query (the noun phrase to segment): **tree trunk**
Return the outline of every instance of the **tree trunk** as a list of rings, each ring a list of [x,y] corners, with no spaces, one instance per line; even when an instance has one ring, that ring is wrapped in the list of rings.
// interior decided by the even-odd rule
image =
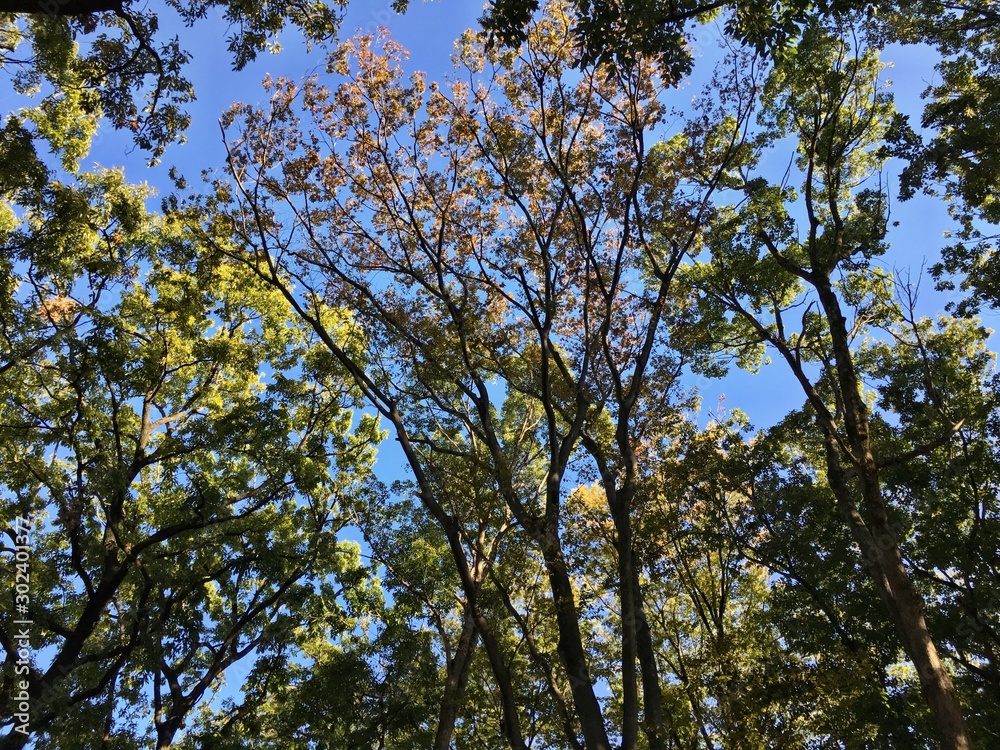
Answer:
[[[476,610],[475,615],[477,628],[490,662],[492,670],[501,694],[501,702],[503,714],[503,731],[512,750],[528,750],[522,734],[516,708],[516,698],[514,694],[509,670],[490,627],[488,619]]]
[[[636,660],[638,659],[642,685],[643,728],[650,750],[663,750],[662,695],[655,653],[640,586],[638,567],[635,562],[630,511],[632,492],[620,491],[609,497],[618,540],[619,594],[622,617],[622,658],[623,704],[622,750],[631,750],[637,743],[639,707],[636,673]]]
[[[447,668],[445,687],[434,744],[434,750],[448,750],[458,716],[462,707],[465,688],[468,680],[472,658],[476,648],[478,637],[475,619],[471,607],[467,607],[463,620],[463,628],[453,657]]]
[[[904,566],[898,539],[889,522],[886,504],[882,495],[877,464],[872,449],[867,409],[862,397],[861,386],[851,352],[847,324],[827,275],[814,284],[829,324],[839,385],[844,407],[844,420],[854,468],[861,493],[863,514],[854,513],[848,520],[855,539],[861,546],[871,576],[901,637],[903,646],[916,668],[923,694],[937,725],[943,747],[949,750],[969,750],[971,741],[954,685],[939,656],[926,624],[923,598],[914,586]],[[844,486],[843,474],[837,478],[834,466],[831,475],[831,487]],[[831,426],[826,426],[829,458],[831,444],[837,440]]]
[[[621,614],[622,640],[621,646],[622,694],[623,717],[621,750],[634,750],[638,737],[638,720],[639,708],[636,665],[637,656],[636,621],[637,610],[631,526],[627,508],[622,508],[620,502],[614,502],[612,509],[617,535],[618,551],[619,595]]]
[[[639,572],[637,566],[633,566],[635,598],[636,639],[643,690],[643,724],[650,750],[665,750],[664,725],[662,706],[662,693],[655,649],[649,624],[645,611],[645,602],[639,583]]]
[[[556,531],[548,530],[541,546],[555,606],[558,631],[557,649],[567,673],[576,712],[580,722],[587,750],[612,750],[604,724],[602,712],[591,681],[587,659],[582,639],[572,586]]]

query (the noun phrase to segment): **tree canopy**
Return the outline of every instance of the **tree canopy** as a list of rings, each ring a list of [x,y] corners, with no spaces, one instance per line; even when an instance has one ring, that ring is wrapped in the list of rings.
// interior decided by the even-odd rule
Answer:
[[[267,77],[259,103],[232,102],[221,119],[225,156],[199,180],[173,172],[154,210],[153,190],[124,169],[90,164],[93,135],[110,126],[157,159],[184,133],[191,96],[182,41],[160,38],[158,12],[134,3],[10,3],[0,16],[0,59],[21,105],[0,123],[0,500],[4,525],[0,608],[0,745],[15,748],[642,748],[992,748],[1000,719],[1000,407],[990,332],[975,315],[996,306],[995,28],[989,6],[653,3],[497,2],[457,44],[452,73],[438,83],[408,64],[405,50],[383,32],[336,41],[340,5],[172,2],[166,10],[193,24],[216,6],[232,26],[233,66],[244,66],[288,25],[316,44],[321,64],[306,78]],[[918,128],[895,99],[882,57],[893,42],[927,45],[941,60]],[[754,426],[736,403],[703,410],[698,386],[741,370],[787,412],[776,423]],[[891,213],[898,199],[944,203],[955,222],[950,238],[917,237]],[[687,36],[718,18],[726,41],[696,94],[678,86],[694,64]],[[778,368],[795,393],[772,393]],[[932,267],[921,291],[921,255]]]

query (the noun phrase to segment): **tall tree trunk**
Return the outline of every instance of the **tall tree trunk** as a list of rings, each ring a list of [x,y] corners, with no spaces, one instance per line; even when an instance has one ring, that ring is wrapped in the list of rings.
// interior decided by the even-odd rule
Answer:
[[[636,683],[635,663],[637,658],[642,684],[642,726],[650,750],[664,750],[665,732],[659,671],[640,582],[640,567],[636,563],[631,512],[636,494],[636,479],[638,460],[627,429],[628,421],[624,416],[631,408],[629,404],[622,409],[618,431],[618,443],[626,465],[626,475],[621,485],[598,443],[590,436],[582,436],[584,445],[598,464],[615,530],[618,571],[618,590],[622,622],[623,741],[622,749],[636,747],[639,705]]]
[[[638,723],[639,707],[636,664],[637,657],[636,618],[637,611],[634,568],[631,526],[628,510],[621,502],[613,502],[612,512],[617,533],[619,588],[622,636],[621,651],[622,705],[623,709],[621,750],[634,750],[638,737]]]
[[[633,491],[609,492],[609,501],[613,509],[612,515],[616,529],[618,548],[619,596],[622,616],[622,655],[623,705],[622,750],[631,750],[637,744],[639,708],[636,669],[637,659],[642,682],[642,702],[643,728],[650,750],[663,750],[662,697],[654,647],[640,587],[639,570],[635,562],[634,545],[630,512]]]
[[[635,594],[635,607],[636,639],[643,690],[643,724],[650,750],[665,750],[665,733],[662,704],[662,692],[656,655],[648,619],[645,610],[645,601],[639,581],[639,571],[638,566],[633,565],[633,582]]]
[[[863,514],[849,520],[852,533],[862,547],[868,570],[901,637],[904,648],[916,667],[923,694],[935,720],[944,748],[951,750],[969,750],[971,741],[959,700],[951,678],[940,659],[926,623],[923,598],[914,586],[904,566],[898,538],[891,526],[881,488],[877,464],[872,449],[867,409],[862,396],[860,379],[854,366],[846,320],[828,276],[816,278],[815,287],[829,324],[837,375],[844,406],[844,420],[853,466],[861,494]],[[831,486],[844,483],[842,477],[832,477]],[[837,440],[831,433],[827,440]]]
[[[501,703],[503,715],[503,732],[512,750],[528,750],[522,734],[516,708],[516,698],[513,691],[513,685],[509,670],[494,636],[488,620],[477,608],[475,615],[477,628],[485,650],[489,659],[494,676],[501,694]]]
[[[472,658],[476,648],[478,637],[475,619],[471,606],[467,606],[464,614],[462,631],[453,656],[448,665],[444,692],[434,744],[434,750],[448,750],[458,716],[462,707],[465,688],[469,677]]]
[[[604,724],[602,712],[591,681],[586,652],[584,648],[572,586],[556,530],[547,528],[542,545],[542,550],[555,606],[558,632],[557,649],[567,673],[574,704],[581,726],[587,750],[612,750]]]

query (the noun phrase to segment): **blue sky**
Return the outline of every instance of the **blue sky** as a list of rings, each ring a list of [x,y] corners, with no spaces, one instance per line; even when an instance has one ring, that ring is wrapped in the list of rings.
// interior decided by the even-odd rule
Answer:
[[[145,180],[165,190],[169,184],[166,178],[166,167],[174,165],[192,182],[204,168],[220,165],[224,157],[218,123],[220,114],[234,101],[257,102],[263,98],[262,79],[267,75],[300,79],[324,66],[325,52],[317,47],[307,51],[294,29],[286,30],[279,39],[283,47],[279,54],[264,54],[242,71],[233,71],[229,52],[226,48],[227,25],[218,11],[210,11],[209,16],[192,28],[186,28],[163,14],[161,39],[177,34],[183,47],[192,54],[192,62],[186,72],[195,89],[197,100],[189,108],[193,123],[186,133],[188,143],[170,147],[163,159],[162,168],[145,170],[146,155],[136,150],[126,154],[129,142],[126,135],[106,131],[100,135],[92,152],[92,158],[103,166],[124,165],[131,180]],[[410,64],[413,68],[427,71],[431,78],[439,78],[450,69],[454,40],[466,29],[474,26],[482,11],[482,5],[475,0],[444,0],[424,3],[415,0],[404,16],[392,11],[391,0],[351,0],[341,31],[341,38],[347,38],[359,32],[372,33],[383,27],[411,52]]]
[[[202,170],[220,167],[225,157],[217,119],[233,101],[260,102],[264,96],[260,81],[267,75],[300,79],[323,66],[325,53],[322,49],[306,50],[293,28],[280,37],[283,48],[279,54],[263,54],[243,71],[233,71],[226,46],[227,26],[217,11],[191,29],[163,18],[163,37],[176,33],[193,58],[188,71],[198,97],[189,110],[193,118],[185,144],[171,145],[158,168],[146,168],[146,154],[130,148],[127,136],[105,129],[98,137],[91,155],[94,162],[106,166],[124,166],[131,181],[147,181],[162,193],[168,190],[167,168],[175,165],[191,184],[197,184]],[[440,80],[450,72],[454,40],[467,28],[474,27],[483,9],[478,0],[439,0],[435,2],[413,2],[404,16],[394,13],[390,0],[353,0],[349,3],[340,38],[384,28],[411,53],[407,68],[426,71],[430,80]],[[703,396],[703,408],[712,409],[724,401],[725,407],[743,409],[757,428],[769,425],[803,402],[801,389],[781,361],[752,376],[734,369],[725,380],[691,379]],[[951,227],[945,206],[939,201],[916,199],[903,204],[894,199],[900,165],[890,163],[885,173],[892,198],[890,219],[900,224],[890,235],[892,250],[882,261],[889,270],[908,268],[914,276],[938,259],[945,231]],[[892,82],[899,109],[910,114],[912,124],[917,125],[922,105],[919,94],[935,80],[934,53],[926,48],[894,46],[882,56],[892,64],[885,74]],[[669,105],[681,107],[702,88],[720,54],[721,25],[717,22],[699,28],[692,42],[697,60],[694,75],[670,95]],[[933,315],[942,310],[947,298],[935,291],[929,278],[921,284],[922,313]],[[769,156],[767,168],[777,173],[785,171],[793,153]],[[986,324],[997,318],[988,314]]]
[[[242,72],[233,72],[226,46],[226,24],[216,15],[190,29],[164,21],[164,35],[178,34],[182,46],[192,52],[193,60],[188,72],[199,98],[190,108],[193,120],[184,145],[171,145],[158,168],[146,168],[147,154],[131,149],[128,136],[105,129],[98,138],[91,155],[92,161],[107,167],[123,166],[131,182],[148,182],[163,194],[170,188],[166,170],[174,165],[195,185],[202,170],[220,166],[225,158],[217,118],[234,101],[258,102],[264,97],[260,82],[267,75],[301,78],[323,65],[323,50],[306,51],[293,30],[282,37],[285,48],[281,55],[264,55]],[[478,0],[446,0],[424,3],[415,0],[404,16],[395,15],[390,0],[351,0],[340,36],[384,28],[411,53],[409,68],[428,71],[428,78],[440,80],[450,70],[453,42],[464,29],[475,26],[483,8]],[[715,408],[723,397],[725,409],[743,409],[757,428],[767,426],[804,401],[801,389],[782,361],[774,363],[757,376],[733,370],[725,380],[690,379],[703,395],[703,409]],[[936,201],[916,200],[906,203],[892,202],[892,220],[900,223],[890,238],[894,248],[884,260],[886,267],[910,268],[914,274],[937,260],[949,222],[944,206]],[[895,66],[886,73],[893,80],[900,108],[919,121],[919,95],[935,78],[933,55],[920,48],[892,48],[886,56]],[[701,63],[695,76],[671,97],[677,106],[691,99],[716,57],[715,44],[719,31],[711,25],[699,30],[696,51]],[[381,452],[380,468],[392,479],[403,461],[391,435]],[[948,298],[935,292],[928,278],[921,285],[924,312],[931,314],[941,309]],[[887,172],[890,194],[895,195],[899,166],[890,164]],[[237,685],[249,663],[230,669],[231,683]],[[771,168],[783,171],[792,154],[775,158]],[[987,325],[995,324],[996,314],[987,316]]]

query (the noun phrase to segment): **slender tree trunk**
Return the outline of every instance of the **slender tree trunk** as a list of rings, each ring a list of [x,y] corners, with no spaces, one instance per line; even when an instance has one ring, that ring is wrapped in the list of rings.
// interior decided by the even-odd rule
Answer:
[[[622,635],[621,650],[622,706],[623,710],[621,750],[634,750],[638,737],[638,723],[639,707],[636,664],[637,657],[636,624],[637,606],[635,592],[635,581],[631,526],[627,507],[623,508],[621,502],[616,501],[611,504],[617,534],[619,587]]]
[[[172,747],[174,738],[176,734],[180,729],[191,707],[190,705],[185,705],[177,708],[181,710],[172,710],[164,722],[157,724],[156,729],[157,738],[156,743],[156,750],[168,750]]]
[[[624,717],[622,749],[634,747],[636,742],[639,711],[638,693],[636,688],[635,661],[637,657],[642,683],[642,726],[650,750],[665,750],[665,732],[659,671],[640,582],[640,570],[635,561],[634,538],[632,527],[631,509],[636,495],[635,482],[637,459],[626,430],[619,426],[618,442],[628,468],[623,482],[620,487],[600,448],[592,439],[584,437],[584,444],[598,462],[616,534],[616,549],[618,556],[618,581],[622,623],[622,664]],[[630,711],[635,720],[630,721]]]
[[[488,619],[480,612],[476,611],[475,615],[477,628],[490,662],[492,670],[501,694],[501,702],[503,714],[503,728],[504,734],[512,750],[528,750],[521,731],[517,710],[516,698],[514,694],[510,674],[499,647],[493,635]]]
[[[631,518],[629,514],[633,492],[619,491],[611,499],[618,544],[619,594],[622,617],[622,655],[623,707],[622,750],[630,750],[636,746],[638,735],[639,704],[636,671],[637,658],[642,682],[642,726],[647,738],[650,750],[661,750],[665,747],[662,735],[662,694],[653,643],[640,586],[638,567],[635,563]]]
[[[448,666],[444,692],[434,744],[434,750],[448,750],[457,720],[462,707],[465,689],[469,677],[472,658],[479,638],[475,620],[471,607],[467,607],[464,617],[462,631],[453,656]]]
[[[576,712],[580,722],[587,750],[612,750],[604,724],[602,712],[591,681],[586,653],[583,644],[572,586],[556,531],[548,529],[543,540],[542,550],[555,606],[558,631],[557,649],[567,673]]]
[[[873,535],[881,566],[892,590],[912,659],[917,669],[923,694],[938,725],[944,747],[955,750],[968,750],[972,745],[959,699],[951,678],[941,661],[925,620],[923,600],[905,569],[893,531],[887,524],[875,524]]]
[[[869,572],[901,637],[905,649],[916,667],[923,694],[937,725],[943,747],[949,750],[968,750],[972,744],[959,700],[950,676],[941,661],[926,623],[923,598],[914,586],[904,566],[898,538],[891,526],[881,489],[877,464],[872,450],[867,409],[862,397],[860,380],[854,365],[846,321],[828,277],[822,277],[815,286],[829,324],[840,390],[844,404],[844,420],[854,468],[861,493],[864,516],[849,520],[852,533],[862,546]],[[842,476],[830,483],[844,485]],[[832,434],[828,436],[828,457],[829,441],[837,439]]]
[[[643,708],[644,728],[650,750],[665,750],[664,727],[662,704],[662,692],[655,648],[653,644],[652,635],[645,609],[645,602],[639,582],[639,568],[633,565],[635,601],[636,639],[643,690]]]

